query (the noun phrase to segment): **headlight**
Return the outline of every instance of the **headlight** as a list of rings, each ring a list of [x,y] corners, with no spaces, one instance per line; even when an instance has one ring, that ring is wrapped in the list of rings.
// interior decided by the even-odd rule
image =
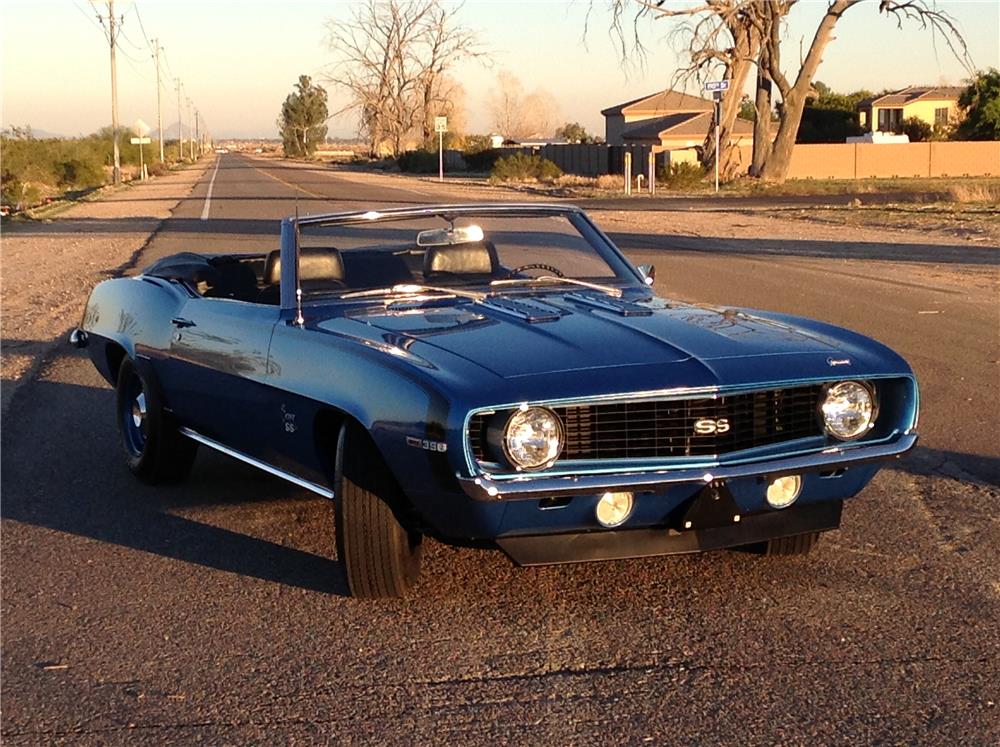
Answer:
[[[518,410],[510,417],[504,429],[503,444],[505,455],[514,466],[529,470],[545,467],[557,458],[563,447],[563,426],[557,415],[550,410],[538,406]]]
[[[829,388],[822,406],[822,411],[826,430],[835,437],[841,440],[852,440],[864,435],[872,427],[874,418],[874,401],[872,391],[865,385],[851,380],[837,384]]]

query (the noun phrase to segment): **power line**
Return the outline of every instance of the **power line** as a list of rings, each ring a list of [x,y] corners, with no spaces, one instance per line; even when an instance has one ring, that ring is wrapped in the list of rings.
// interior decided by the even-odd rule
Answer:
[[[153,46],[148,36],[145,31],[138,9],[138,5],[135,3],[133,3],[133,8],[140,27],[141,32],[147,44],[152,52]]]
[[[107,30],[104,26],[103,19],[99,14],[95,18],[100,19],[100,22],[96,21],[94,16],[92,16],[83,8],[77,4],[75,0],[71,0],[72,3],[77,10],[86,17],[89,22],[99,29],[107,39]]]

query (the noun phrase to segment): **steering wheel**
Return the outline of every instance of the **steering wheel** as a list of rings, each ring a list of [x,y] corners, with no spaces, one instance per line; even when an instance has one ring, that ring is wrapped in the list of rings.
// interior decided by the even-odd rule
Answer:
[[[511,269],[508,273],[505,279],[511,279],[526,270],[533,269],[539,269],[548,271],[560,278],[566,278],[565,274],[557,268],[551,265],[540,263],[530,263]]]

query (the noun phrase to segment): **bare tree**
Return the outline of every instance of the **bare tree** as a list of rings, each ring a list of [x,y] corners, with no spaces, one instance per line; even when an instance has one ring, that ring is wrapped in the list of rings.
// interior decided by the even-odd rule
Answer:
[[[608,0],[613,14],[612,28],[622,42],[622,50],[629,51],[622,19],[632,11],[635,27],[645,17],[686,18],[681,30],[687,40],[688,66],[679,72],[679,77],[701,78],[707,73],[720,73],[732,82],[722,101],[722,128],[734,121],[746,76],[754,66],[757,70],[757,78],[754,173],[764,179],[783,181],[787,174],[796,137],[806,103],[815,93],[812,84],[826,48],[832,40],[836,24],[846,11],[866,0],[829,0],[808,50],[804,50],[796,74],[788,78],[782,68],[781,39],[787,17],[800,0],[690,0],[681,8],[665,8],[665,0]],[[972,69],[965,42],[950,15],[936,6],[935,0],[879,0],[879,11],[894,18],[899,26],[908,21],[915,23],[944,39],[949,48],[968,70]],[[772,83],[781,97],[778,130],[772,142],[769,135]],[[645,54],[636,30],[632,51],[639,54]]]
[[[482,55],[474,34],[457,25],[455,15],[462,6],[444,6],[437,0],[366,0],[352,6],[351,16],[346,20],[327,21],[327,43],[336,58],[327,69],[325,80],[349,94],[349,103],[336,114],[355,110],[360,116],[361,128],[368,140],[371,154],[376,156],[386,146],[394,156],[402,151],[406,137],[417,128],[425,135],[433,129],[433,117],[446,108],[447,91],[454,89],[446,83],[446,73],[460,59]]]
[[[489,104],[495,128],[504,138],[519,141],[534,137],[546,137],[553,132],[560,111],[552,94],[541,88],[526,93],[520,80],[509,71],[502,71],[498,74],[497,87],[491,91]]]

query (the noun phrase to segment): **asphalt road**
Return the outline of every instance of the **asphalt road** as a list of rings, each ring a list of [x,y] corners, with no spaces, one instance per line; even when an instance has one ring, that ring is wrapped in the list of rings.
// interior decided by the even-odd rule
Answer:
[[[634,259],[658,263],[660,292],[690,299],[784,309],[857,328],[898,348],[917,367],[925,400],[920,452],[884,471],[846,510],[844,524],[804,560],[729,553],[531,569],[514,569],[502,554],[430,545],[417,593],[405,601],[353,602],[337,582],[330,504],[221,456],[202,453],[189,483],[153,489],[136,483],[122,466],[112,419],[113,395],[84,356],[66,349],[17,394],[5,419],[2,436],[2,739],[4,744],[299,744],[345,742],[416,743],[893,744],[994,745],[1000,742],[1000,524],[1000,460],[995,425],[998,415],[998,323],[995,289],[964,281],[981,261],[957,251],[948,267],[899,263],[872,250],[818,258],[806,252],[767,253],[753,241],[678,246],[639,235],[618,234]],[[377,183],[229,155],[222,157],[206,210],[211,170],[138,258],[139,267],[173,251],[256,251],[277,246],[277,218],[295,211],[294,183],[300,212],[436,200],[432,188],[390,189]]]

